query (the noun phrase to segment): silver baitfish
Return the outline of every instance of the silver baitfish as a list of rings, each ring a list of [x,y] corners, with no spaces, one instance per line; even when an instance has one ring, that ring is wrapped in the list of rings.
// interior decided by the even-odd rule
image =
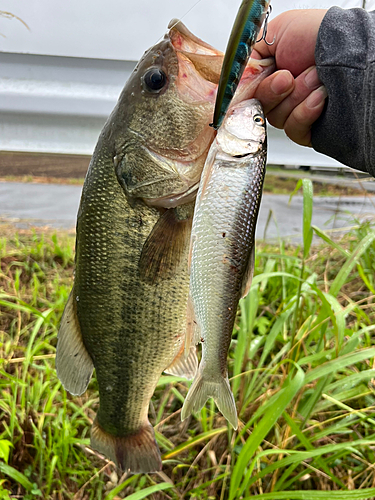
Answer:
[[[227,359],[238,303],[249,291],[253,273],[254,259],[254,238],[266,166],[267,147],[266,136],[266,122],[260,102],[254,98],[238,104],[229,111],[210,149],[203,172],[194,214],[190,250],[190,287],[189,292],[186,349],[192,344],[202,342],[202,357],[197,374],[185,400],[181,416],[183,421],[190,413],[199,411],[210,396],[214,399],[220,411],[233,427],[237,429],[237,414],[234,399],[228,382]]]

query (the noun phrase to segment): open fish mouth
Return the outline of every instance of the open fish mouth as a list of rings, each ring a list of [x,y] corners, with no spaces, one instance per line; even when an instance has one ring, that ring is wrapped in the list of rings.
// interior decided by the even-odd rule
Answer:
[[[216,99],[222,66],[224,59],[224,54],[196,36],[178,19],[172,19],[168,26],[167,36],[175,51],[178,61],[178,75],[175,82],[181,99],[192,105],[203,104],[213,107]],[[274,57],[264,59],[250,59],[245,68],[233,100],[232,105],[236,105],[240,102],[252,98],[260,81],[273,72],[275,68]]]
[[[218,85],[224,54],[199,38],[189,31],[183,23],[177,19],[172,19],[168,26],[170,39],[179,57],[183,56],[188,59],[193,63],[195,68],[205,80]]]
[[[168,25],[169,31],[169,38],[176,51],[180,66],[184,66],[184,62],[188,61],[193,64],[194,68],[200,77],[214,85],[210,87],[206,85],[206,90],[214,90],[209,97],[216,98],[217,87],[219,82],[221,70],[224,58],[224,54],[199,38],[189,31],[183,23],[177,19],[173,19]],[[252,80],[257,80],[257,76],[264,73],[263,77],[271,73],[275,67],[275,63],[273,58],[269,58],[259,60],[251,59],[246,66],[236,97],[234,104],[252,97],[248,88],[252,86],[252,94],[254,86],[248,84]],[[179,76],[184,76],[183,71],[179,71]]]
[[[181,21],[174,19],[169,24],[169,29],[168,36],[177,56],[178,62],[178,76],[176,82],[180,97],[186,102],[193,105],[202,104],[213,106],[216,98],[217,90],[224,54],[191,33]]]

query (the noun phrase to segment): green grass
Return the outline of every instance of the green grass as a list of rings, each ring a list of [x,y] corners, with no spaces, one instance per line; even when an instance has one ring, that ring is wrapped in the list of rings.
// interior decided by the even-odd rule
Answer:
[[[340,241],[333,241],[319,229],[311,226],[312,186],[307,180],[300,183],[304,193],[303,235],[304,245],[297,247],[259,243],[255,265],[255,275],[249,295],[241,301],[228,362],[240,421],[238,431],[233,432],[210,400],[198,416],[180,422],[180,409],[189,384],[175,377],[162,376],[150,405],[150,416],[163,457],[163,473],[119,477],[113,465],[89,449],[89,431],[99,402],[95,377],[82,397],[73,397],[66,393],[56,377],[54,359],[58,326],[72,282],[74,237],[68,234],[25,233],[14,235],[9,228],[2,228],[0,239],[1,274],[0,312],[0,499],[120,499],[247,499],[256,496],[260,499],[375,499],[375,345],[373,334],[375,327],[375,231],[370,223],[353,222],[355,228]],[[323,241],[319,246],[311,246],[313,232]]]

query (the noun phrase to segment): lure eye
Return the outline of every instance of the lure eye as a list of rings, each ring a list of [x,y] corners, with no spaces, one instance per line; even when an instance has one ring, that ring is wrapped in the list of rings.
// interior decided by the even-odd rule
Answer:
[[[254,118],[254,122],[258,125],[264,125],[265,122],[262,116],[260,115],[255,115]]]
[[[152,68],[146,72],[143,78],[144,83],[149,91],[153,92],[157,92],[161,90],[166,84],[167,80],[166,74],[161,70],[157,68]]]

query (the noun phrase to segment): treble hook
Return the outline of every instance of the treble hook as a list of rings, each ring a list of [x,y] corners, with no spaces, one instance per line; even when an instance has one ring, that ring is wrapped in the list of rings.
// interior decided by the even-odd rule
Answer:
[[[267,34],[268,22],[269,17],[272,11],[272,5],[269,5],[266,15],[264,23],[264,26],[262,35],[260,39],[256,41],[256,43],[261,42],[259,41],[264,40],[267,45],[270,46],[274,44],[275,42],[275,35],[272,42],[268,42],[266,39]]]

